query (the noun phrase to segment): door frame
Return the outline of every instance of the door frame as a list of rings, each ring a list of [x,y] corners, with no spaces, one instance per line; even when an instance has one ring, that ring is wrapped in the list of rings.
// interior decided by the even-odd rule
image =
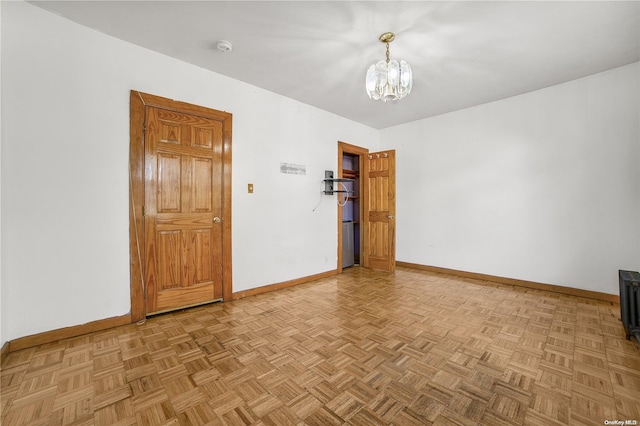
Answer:
[[[368,193],[366,186],[367,180],[363,178],[368,175],[368,161],[365,161],[369,151],[368,149],[344,142],[338,141],[338,159],[337,178],[343,178],[343,166],[342,168],[344,154],[348,154],[358,156],[358,163],[360,175],[359,184],[360,203],[359,201],[360,229],[359,243],[360,254],[359,259],[362,266],[367,267],[363,254],[365,233],[367,229],[368,213]],[[337,227],[338,231],[337,260],[337,273],[342,273],[342,263],[343,230],[342,226],[343,212],[343,208],[338,202]]]
[[[223,301],[232,300],[232,265],[231,236],[232,226],[231,203],[231,169],[232,113],[225,112],[169,99],[132,90],[130,94],[130,139],[129,162],[129,217],[131,321],[136,322],[146,318],[145,288],[144,283],[144,267],[140,264],[146,259],[144,231],[145,180],[151,177],[145,175],[145,159],[144,140],[146,107],[153,107],[213,119],[222,123],[222,168],[222,282],[222,293]]]

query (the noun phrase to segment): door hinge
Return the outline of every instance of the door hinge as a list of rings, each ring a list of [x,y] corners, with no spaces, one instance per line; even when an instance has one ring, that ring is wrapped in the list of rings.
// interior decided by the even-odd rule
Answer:
[[[145,206],[142,206],[142,215],[145,216],[146,214],[146,210]]]

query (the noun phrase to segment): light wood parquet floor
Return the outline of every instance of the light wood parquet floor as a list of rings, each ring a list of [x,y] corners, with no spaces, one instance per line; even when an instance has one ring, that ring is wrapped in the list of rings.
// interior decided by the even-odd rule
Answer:
[[[401,268],[392,275],[354,267],[337,276],[232,302],[200,307],[151,318],[141,325],[134,324],[10,353],[2,368],[1,409],[3,425],[331,425],[604,425],[606,420],[640,420],[640,351],[635,343],[625,340],[617,304]]]

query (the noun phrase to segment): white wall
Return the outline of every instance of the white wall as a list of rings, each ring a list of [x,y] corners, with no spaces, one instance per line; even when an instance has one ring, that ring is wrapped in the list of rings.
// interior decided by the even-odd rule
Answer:
[[[5,328],[6,324],[5,316],[6,312],[5,306],[6,302],[5,287],[3,284],[4,280],[4,271],[2,267],[3,260],[2,253],[2,185],[2,155],[3,145],[2,108],[3,99],[2,94],[2,76],[0,71],[0,348],[8,339],[4,337],[7,335]],[[2,33],[0,30],[0,70],[2,70]],[[0,23],[2,19],[2,9],[0,6]]]
[[[397,149],[397,259],[402,261],[617,294],[617,269],[640,270],[640,117],[639,64],[635,63],[599,74],[519,96],[387,129],[381,131],[381,147]]]
[[[300,103],[98,33],[26,3],[2,2],[2,337],[3,341],[49,330],[125,314],[130,310],[129,291],[128,206],[129,92],[133,89],[233,113],[233,291],[239,291],[335,269],[337,258],[336,214],[335,197],[327,197],[314,213],[325,169],[336,169],[338,139],[365,147],[378,148],[378,131]],[[306,176],[280,174],[280,161],[306,165]],[[247,183],[255,184],[255,194],[247,194]]]

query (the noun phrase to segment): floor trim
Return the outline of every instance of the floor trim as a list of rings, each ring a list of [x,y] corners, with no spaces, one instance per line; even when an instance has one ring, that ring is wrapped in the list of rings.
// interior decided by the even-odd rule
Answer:
[[[321,279],[327,277],[337,275],[337,270],[331,270],[325,272],[278,283],[273,284],[237,292],[233,293],[232,300],[236,300],[260,294],[285,288],[309,282]]]
[[[487,281],[535,289],[598,300],[620,304],[619,296],[611,294],[562,286],[534,282],[490,275],[456,270],[407,262],[397,261],[396,264],[398,266],[434,272]]]
[[[94,332],[132,323],[131,322],[131,316],[128,312],[128,314],[121,316],[98,320],[83,324],[44,332],[15,339],[9,342],[9,348],[8,352],[12,352],[43,344],[49,343],[64,339],[71,338]]]

